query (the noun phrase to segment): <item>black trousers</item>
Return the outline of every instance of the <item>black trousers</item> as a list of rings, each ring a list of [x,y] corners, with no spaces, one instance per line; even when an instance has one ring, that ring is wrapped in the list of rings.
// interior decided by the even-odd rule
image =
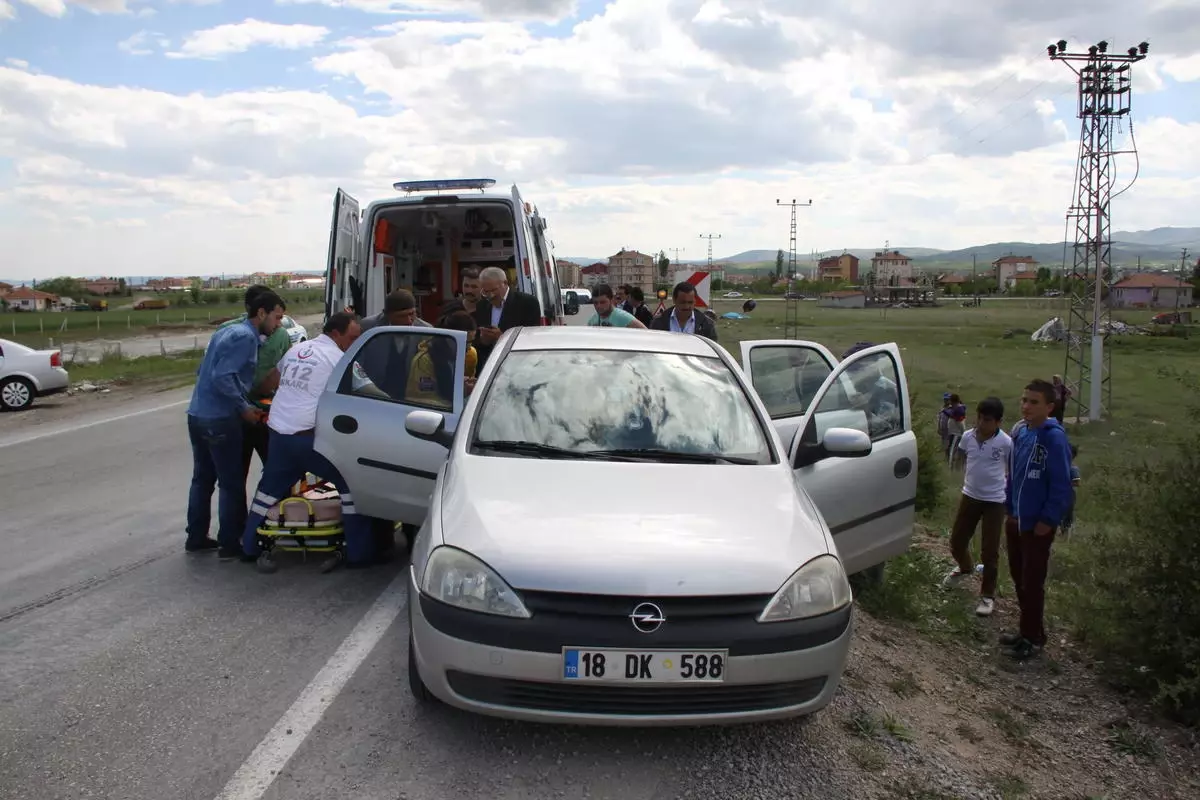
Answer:
[[[249,470],[253,455],[257,453],[262,464],[266,466],[269,437],[269,429],[265,423],[258,423],[252,424],[242,420],[243,431],[242,442],[242,457],[243,481],[248,480]]]

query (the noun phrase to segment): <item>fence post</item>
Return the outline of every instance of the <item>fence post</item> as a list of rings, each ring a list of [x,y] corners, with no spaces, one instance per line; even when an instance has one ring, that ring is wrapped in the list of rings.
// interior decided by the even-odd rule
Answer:
[[[41,335],[44,335],[45,331],[44,330],[44,321],[43,319],[39,317],[39,331]]]
[[[97,313],[96,318],[96,325],[97,331],[99,331],[101,327],[101,318],[99,313]]]
[[[165,357],[166,355],[165,344],[163,339],[159,339],[160,345],[160,352],[161,356]]]
[[[131,324],[131,315],[127,315],[127,329],[131,329],[132,325]]]
[[[187,315],[186,310],[183,314],[183,323],[187,324]]]
[[[160,313],[156,313],[156,325],[161,324],[161,315]]]

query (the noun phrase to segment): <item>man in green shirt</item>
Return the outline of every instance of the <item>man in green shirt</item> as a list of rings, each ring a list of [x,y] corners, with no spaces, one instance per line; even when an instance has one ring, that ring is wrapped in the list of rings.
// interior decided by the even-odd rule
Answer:
[[[592,288],[592,299],[595,312],[588,322],[588,326],[611,327],[646,328],[646,326],[633,315],[617,305],[612,288],[606,284],[598,284]]]
[[[285,328],[279,325],[270,336],[260,337],[253,383],[247,398],[252,403],[261,409],[269,411],[269,405],[262,402],[273,395],[279,381],[277,365],[290,348],[290,338]],[[253,454],[257,452],[262,463],[266,464],[269,430],[265,422],[250,423],[243,421],[243,435],[242,456],[244,476],[248,479],[249,469]],[[261,293],[273,291],[268,287],[260,284],[249,287],[246,291],[244,300],[247,310]],[[244,313],[222,324],[221,328],[242,323],[248,317],[248,313]]]

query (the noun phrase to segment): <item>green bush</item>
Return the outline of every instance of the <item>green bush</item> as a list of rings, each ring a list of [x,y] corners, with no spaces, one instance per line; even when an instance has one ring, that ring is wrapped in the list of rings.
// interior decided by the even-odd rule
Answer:
[[[1169,445],[1157,463],[1118,463],[1093,465],[1088,468],[1088,499],[1092,502],[1069,540],[1056,545],[1050,594],[1051,608],[1100,661],[1108,674],[1123,685],[1150,696],[1166,713],[1189,724],[1200,724],[1200,507],[1200,432],[1193,430],[1178,445]],[[1193,418],[1200,413],[1200,402],[1192,411]],[[1194,377],[1186,382],[1200,390]],[[1090,521],[1104,518],[1102,525]]]

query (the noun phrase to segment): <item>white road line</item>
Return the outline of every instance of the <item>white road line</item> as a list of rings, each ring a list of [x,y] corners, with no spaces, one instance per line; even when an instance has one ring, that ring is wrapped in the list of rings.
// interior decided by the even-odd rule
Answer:
[[[341,645],[232,777],[216,800],[259,800],[318,723],[326,710],[406,606],[408,570],[402,570],[382,593]]]
[[[154,413],[188,404],[191,398],[146,409],[78,424],[70,427],[56,429],[20,438],[0,442],[0,448],[23,444],[54,436],[75,432],[96,426],[103,425],[147,414]]]

